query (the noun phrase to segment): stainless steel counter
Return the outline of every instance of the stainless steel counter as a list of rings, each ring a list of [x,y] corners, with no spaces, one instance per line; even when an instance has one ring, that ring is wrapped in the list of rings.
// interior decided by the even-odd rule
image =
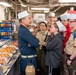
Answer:
[[[16,50],[16,51],[10,59],[8,63],[5,65],[7,67],[7,71],[3,74],[6,75],[17,75],[17,74],[19,71],[19,66],[20,54],[19,49]],[[6,40],[7,41],[2,40],[0,41],[1,45],[0,48],[2,48],[2,46],[7,45],[11,45],[12,41]]]
[[[19,70],[19,61],[20,53],[17,49],[17,51],[12,57],[6,66],[7,66],[7,71],[3,74],[6,75],[17,75],[17,73]]]

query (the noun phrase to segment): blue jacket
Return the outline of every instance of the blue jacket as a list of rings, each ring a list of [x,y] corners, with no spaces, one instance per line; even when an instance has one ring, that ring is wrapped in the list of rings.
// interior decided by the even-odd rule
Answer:
[[[36,54],[36,49],[39,45],[39,40],[34,36],[32,34],[27,28],[22,25],[20,25],[18,33],[18,42],[20,51],[22,55],[32,55]],[[30,43],[30,47],[29,45]]]

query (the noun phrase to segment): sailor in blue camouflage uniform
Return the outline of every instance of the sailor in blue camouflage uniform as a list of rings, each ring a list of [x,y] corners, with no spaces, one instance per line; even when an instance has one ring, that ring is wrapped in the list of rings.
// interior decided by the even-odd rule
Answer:
[[[36,49],[39,45],[39,40],[33,35],[32,34],[29,30],[28,28],[31,24],[32,20],[31,21],[31,17],[27,11],[22,11],[24,12],[20,12],[18,15],[18,17],[20,24],[20,25],[18,33],[18,39],[19,49],[21,54],[20,63],[20,67],[21,75],[26,75],[25,72],[26,67],[30,62],[34,65],[35,69],[37,69],[37,65],[36,52],[37,54]]]

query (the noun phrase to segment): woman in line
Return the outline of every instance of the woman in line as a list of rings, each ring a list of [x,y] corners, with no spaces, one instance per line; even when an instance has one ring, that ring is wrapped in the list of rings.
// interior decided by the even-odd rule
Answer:
[[[51,24],[50,31],[48,33],[47,40],[46,44],[44,41],[43,45],[45,45],[47,50],[46,54],[45,63],[49,68],[49,75],[60,75],[60,66],[62,58],[62,45],[63,37],[60,33],[61,31],[65,31],[66,29],[65,28],[60,21],[57,22],[52,25]]]

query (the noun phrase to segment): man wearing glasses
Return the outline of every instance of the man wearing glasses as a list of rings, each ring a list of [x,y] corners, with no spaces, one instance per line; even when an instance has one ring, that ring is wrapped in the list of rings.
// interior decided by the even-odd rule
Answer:
[[[69,21],[71,29],[71,33],[69,38],[66,44],[66,48],[67,60],[68,67],[69,73],[69,75],[76,75],[75,71],[76,72],[75,68],[76,70],[76,57],[75,59],[76,55],[76,14],[72,14],[70,15],[69,16]]]

